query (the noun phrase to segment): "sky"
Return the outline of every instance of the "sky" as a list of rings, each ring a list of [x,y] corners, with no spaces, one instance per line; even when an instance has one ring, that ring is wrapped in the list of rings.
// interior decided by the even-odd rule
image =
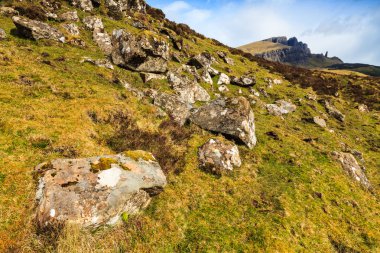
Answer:
[[[162,9],[165,13],[168,19],[181,23],[187,24],[196,31],[230,46],[235,47],[272,37],[279,36],[295,37],[308,44],[313,53],[324,53],[328,51],[330,56],[337,56],[345,62],[354,63],[366,63],[380,66],[380,0],[254,0],[146,0],[151,6]]]

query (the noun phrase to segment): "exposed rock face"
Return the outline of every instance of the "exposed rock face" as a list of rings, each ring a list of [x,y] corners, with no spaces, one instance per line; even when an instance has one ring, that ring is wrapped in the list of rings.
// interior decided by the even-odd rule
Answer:
[[[249,102],[245,97],[238,97],[236,98],[219,98],[193,111],[190,118],[192,122],[207,130],[225,134],[241,141],[246,144],[249,148],[253,148],[256,144],[257,141],[255,131],[254,115]]]
[[[329,114],[336,119],[342,122],[344,122],[345,119],[345,115],[344,115],[332,105],[326,100],[324,100],[324,103],[326,110],[328,113]]]
[[[285,115],[283,114],[288,114],[295,111],[296,110],[296,106],[293,104],[284,100],[279,100],[275,102],[277,104],[267,104],[266,107],[268,111],[271,115],[278,116]]]
[[[326,121],[322,118],[318,116],[315,116],[313,119],[314,123],[318,125],[323,128],[326,128],[327,126]]]
[[[104,26],[102,21],[101,18],[100,18],[96,16],[87,16],[82,20],[86,28],[92,31],[95,30],[99,30],[103,31],[104,30]]]
[[[7,36],[4,30],[0,28],[0,40],[8,38],[7,37]]]
[[[217,83],[218,85],[229,84],[230,84],[230,80],[231,81],[229,77],[230,76],[225,75],[227,74],[221,73]]]
[[[352,178],[360,183],[365,189],[370,190],[371,190],[372,187],[364,172],[358,163],[353,155],[349,153],[339,152],[333,152],[333,157],[338,161],[339,161],[341,165],[345,172],[347,172]]]
[[[205,89],[198,84],[195,80],[192,80],[188,77],[184,75],[180,75],[176,73],[169,73],[168,77],[169,83],[171,86],[177,93],[182,101],[186,103],[192,104],[198,101],[206,102],[210,100],[210,96]]]
[[[163,73],[167,72],[167,63],[170,57],[169,50],[169,45],[164,41],[159,40],[153,37],[148,38],[142,35],[138,36],[133,35],[123,30],[114,30],[112,37],[112,41],[113,49],[111,54],[113,63],[121,67],[140,72]]]
[[[250,87],[255,85],[256,83],[256,79],[254,77],[244,76],[239,77],[241,78],[235,77],[234,76],[231,80],[231,84],[237,85],[243,87]]]
[[[190,59],[190,60],[187,65],[194,66],[198,69],[205,68],[209,68],[211,65],[215,60],[209,53],[204,52],[204,53],[197,55]]]
[[[154,98],[154,104],[157,106],[161,107],[175,122],[181,126],[183,126],[186,122],[190,116],[190,112],[191,106],[185,102],[181,101],[180,97],[177,96],[164,93],[158,92],[156,96]]]
[[[88,16],[83,19],[83,23],[85,24],[86,28],[92,31],[93,31],[93,39],[98,46],[106,55],[110,55],[111,54],[113,49],[112,45],[111,38],[108,33],[104,30],[104,26],[102,21],[99,17],[93,16]]]
[[[234,167],[241,167],[241,161],[239,153],[237,146],[232,143],[226,141],[222,141],[218,139],[211,139],[201,147],[199,148],[198,155],[200,166],[204,170],[214,174],[220,175],[225,171],[232,171]]]
[[[77,25],[73,23],[69,24],[62,24],[62,26],[70,35],[77,36],[80,34],[79,29]]]
[[[213,80],[208,70],[207,69],[203,69],[202,72],[201,77],[203,81],[207,83],[212,85],[213,84]]]
[[[52,27],[45,23],[39,21],[31,20],[27,18],[23,17],[15,16],[12,19],[17,28],[18,31],[20,35],[24,36],[24,37],[36,40],[45,39],[55,40],[61,42],[65,42],[65,38],[63,34],[55,28]]]
[[[75,22],[79,21],[79,18],[77,14],[77,11],[68,11],[70,12],[66,12],[59,15],[58,18],[59,20],[64,21]]]
[[[128,151],[120,154],[79,159],[58,159],[51,162],[38,165],[36,169],[41,176],[36,197],[38,204],[36,218],[39,226],[43,227],[55,224],[59,222],[70,222],[82,225],[84,227],[96,227],[107,224],[111,225],[117,222],[123,211],[132,214],[146,207],[149,203],[152,196],[158,194],[166,184],[166,178],[159,165],[151,154],[143,151]]]

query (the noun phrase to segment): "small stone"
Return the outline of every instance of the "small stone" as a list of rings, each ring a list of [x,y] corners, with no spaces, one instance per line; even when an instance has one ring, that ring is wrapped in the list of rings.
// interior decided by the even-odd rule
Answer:
[[[222,85],[218,87],[219,92],[224,93],[229,92],[229,90],[227,86],[226,85]]]
[[[318,116],[315,116],[313,119],[314,123],[318,125],[323,128],[326,128],[327,126],[326,121],[322,118]]]
[[[358,106],[358,110],[363,113],[368,113],[369,111],[369,110],[367,106],[368,105],[362,104],[361,104]]]
[[[7,37],[7,36],[6,32],[2,29],[0,27],[0,40],[6,39]]]
[[[221,73],[217,83],[219,85],[226,84],[230,84],[230,79],[226,74],[222,73]]]

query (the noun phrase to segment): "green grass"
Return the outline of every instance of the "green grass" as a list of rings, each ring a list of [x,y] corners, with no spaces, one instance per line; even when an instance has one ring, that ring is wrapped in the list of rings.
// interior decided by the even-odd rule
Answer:
[[[204,172],[198,168],[197,149],[215,135],[188,125],[178,131],[192,132],[191,137],[179,144],[169,137],[176,130],[172,128],[161,129],[160,124],[165,120],[154,117],[156,110],[147,99],[139,100],[120,86],[113,83],[115,74],[140,89],[152,87],[170,92],[168,82],[161,80],[144,84],[138,74],[118,68],[113,71],[78,62],[85,56],[96,58],[104,57],[92,42],[90,33],[84,31],[81,37],[89,46],[85,50],[68,45],[41,41],[35,42],[9,35],[9,39],[0,43],[0,251],[15,249],[26,252],[236,252],[335,252],[332,240],[343,247],[352,248],[360,252],[376,252],[380,250],[378,186],[380,182],[378,146],[380,129],[378,112],[361,113],[356,109],[357,105],[344,97],[334,98],[334,105],[347,116],[344,125],[329,116],[327,130],[302,120],[327,113],[321,104],[303,98],[312,91],[287,82],[268,88],[265,78],[282,79],[280,75],[259,67],[255,62],[242,62],[240,56],[229,55],[235,62],[235,66],[229,66],[219,59],[214,67],[222,72],[227,67],[231,69],[231,75],[240,76],[252,69],[257,77],[256,91],[260,87],[267,90],[269,97],[260,96],[258,103],[252,107],[255,113],[258,144],[252,151],[239,145],[243,166],[220,178]],[[86,157],[116,153],[115,147],[109,144],[110,138],[116,134],[117,127],[110,117],[119,111],[130,113],[137,129],[168,137],[165,148],[172,152],[184,152],[185,166],[169,170],[168,185],[163,193],[154,198],[148,209],[137,215],[128,216],[128,222],[112,228],[106,227],[95,230],[82,230],[75,226],[67,226],[59,235],[55,245],[43,234],[37,233],[34,223],[34,196],[36,185],[32,172],[37,164],[57,158],[68,157]],[[375,189],[373,194],[365,191],[345,174],[339,165],[330,157],[330,151],[341,150],[341,141],[362,152],[366,161],[367,174]],[[264,106],[278,99],[287,99],[298,105],[296,112],[281,118],[268,115]],[[213,53],[224,49],[216,46],[208,39],[193,42],[186,39],[190,55],[206,51]],[[107,31],[121,27],[137,32],[124,22],[105,19]],[[230,90],[227,96],[237,96],[240,88],[244,97],[249,95],[248,89],[228,85]],[[8,34],[15,27],[9,18],[0,17],[0,22]],[[275,140],[266,134],[269,130],[278,134],[280,140]],[[336,76],[345,86],[351,77]],[[151,143],[151,152],[159,149],[161,143]],[[318,138],[314,143],[304,142],[305,138]],[[202,84],[214,98],[210,85]],[[90,118],[91,112],[95,113],[97,122]],[[180,169],[181,173],[173,173],[174,169]],[[138,142],[138,136],[129,137]],[[170,62],[171,67],[179,65]],[[49,53],[46,58],[41,53]]]

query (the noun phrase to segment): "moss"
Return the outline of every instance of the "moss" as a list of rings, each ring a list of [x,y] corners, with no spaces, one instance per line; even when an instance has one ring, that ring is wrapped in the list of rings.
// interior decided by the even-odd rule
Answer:
[[[124,155],[134,160],[138,161],[140,159],[147,161],[156,161],[156,160],[152,154],[148,152],[140,150],[135,150],[133,151],[127,151],[123,152]]]
[[[129,214],[127,212],[123,212],[121,216],[121,218],[124,223],[128,223],[129,218]]]
[[[118,164],[118,161],[116,159],[108,158],[101,158],[95,163],[91,163],[91,172],[96,173],[100,171],[101,171],[105,170],[110,169],[112,164]]]

